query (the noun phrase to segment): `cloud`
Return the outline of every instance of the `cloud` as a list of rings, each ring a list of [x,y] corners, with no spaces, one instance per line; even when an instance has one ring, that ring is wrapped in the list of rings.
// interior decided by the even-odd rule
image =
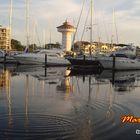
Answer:
[[[140,33],[140,25],[139,27],[140,19],[140,8],[139,10],[140,5],[140,1],[138,0],[94,0],[94,23],[99,23],[97,24],[99,25],[94,27],[94,39],[97,40],[98,38],[99,33],[103,41],[107,41],[106,37],[105,30],[107,30],[109,38],[110,38],[112,27],[111,22],[112,24],[112,15],[113,7],[115,10],[116,18],[116,22],[118,29],[119,34],[119,38],[122,38],[121,41],[128,42],[133,42],[140,45],[140,41],[138,37]],[[57,31],[56,27],[60,25],[67,19],[72,23],[76,25],[76,24],[78,20],[83,1],[81,0],[30,0],[30,27],[31,33],[33,30],[33,24],[36,23],[36,28],[37,28],[40,39],[41,41],[42,39],[42,35],[45,30],[46,34],[46,39],[48,43],[50,36],[50,29],[52,33],[52,38],[53,42],[57,41],[61,42],[61,34],[57,32]],[[25,42],[25,0],[14,0],[13,3],[13,36],[23,42]],[[9,2],[7,1],[0,1],[0,14],[1,24],[6,25],[8,25],[9,11]],[[81,36],[82,31],[86,16],[89,8],[90,0],[86,0],[86,2],[79,30],[78,31],[78,36]],[[32,32],[31,35],[32,37]]]

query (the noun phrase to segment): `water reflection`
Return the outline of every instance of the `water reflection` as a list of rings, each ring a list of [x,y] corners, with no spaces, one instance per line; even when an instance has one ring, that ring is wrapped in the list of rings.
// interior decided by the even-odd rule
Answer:
[[[8,107],[8,125],[10,129],[12,126],[12,106],[11,91],[11,75],[9,71],[7,70],[1,69],[0,72],[0,88],[2,91],[3,92],[7,95],[6,96]]]
[[[140,71],[136,70],[138,71],[121,71],[113,72],[109,70],[104,70],[100,75],[96,76],[96,78],[101,80],[102,78],[102,80],[105,79],[109,80],[112,84],[115,91],[121,92],[124,91],[131,91],[135,89],[138,85],[136,85],[136,81],[139,76],[140,78]]]
[[[97,140],[99,139],[106,140],[111,139],[115,140],[119,138],[124,139],[136,139],[135,130],[138,125],[123,125],[120,119],[122,115],[134,115],[137,113],[140,117],[140,112],[138,112],[140,103],[139,102],[140,97],[138,93],[139,89],[139,71],[119,72],[112,73],[112,71],[99,71],[101,70],[85,71],[72,69],[65,67],[50,67],[46,68],[42,67],[24,66],[17,66],[11,68],[0,69],[1,84],[0,93],[0,125],[0,139],[48,139],[61,139],[88,140],[93,139]],[[121,91],[124,93],[130,92],[135,94],[127,94],[121,96],[117,93]],[[7,103],[5,105],[5,98]]]
[[[26,88],[25,99],[25,125],[24,123],[25,127],[29,128],[28,127],[29,121],[28,111],[28,108],[29,104],[28,106],[29,102],[29,77],[30,76],[26,75],[26,85],[25,90]]]

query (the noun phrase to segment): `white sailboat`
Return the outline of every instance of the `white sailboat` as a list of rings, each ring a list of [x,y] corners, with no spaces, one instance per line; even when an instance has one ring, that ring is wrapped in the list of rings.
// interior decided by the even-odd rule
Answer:
[[[70,64],[69,61],[64,58],[64,54],[62,50],[60,49],[54,49],[50,50],[44,49],[40,50],[42,49],[36,51],[32,53],[26,53],[26,50],[30,49],[29,48],[29,35],[30,37],[29,32],[29,0],[26,0],[26,28],[27,40],[26,38],[27,43],[25,51],[25,53],[19,54],[14,56],[14,57],[17,61],[19,64],[23,64],[27,65],[31,64],[38,65],[42,65],[46,64],[44,65],[55,66],[68,65]],[[45,58],[47,54],[47,59],[45,59]]]
[[[71,64],[75,66],[80,68],[83,67],[81,68],[86,67],[84,68],[88,67],[92,67],[90,68],[95,67],[100,67],[100,64],[97,59],[96,60],[98,54],[94,53],[93,55],[91,48],[93,40],[92,38],[94,37],[92,37],[93,31],[93,0],[90,0],[90,28],[89,26],[90,32],[90,54],[84,55],[86,54],[79,55],[74,57],[70,56],[67,57],[67,58],[70,62]],[[83,11],[83,6],[82,9]],[[81,13],[80,16],[81,18]],[[84,3],[83,4],[84,6]],[[81,12],[82,14],[82,11]]]

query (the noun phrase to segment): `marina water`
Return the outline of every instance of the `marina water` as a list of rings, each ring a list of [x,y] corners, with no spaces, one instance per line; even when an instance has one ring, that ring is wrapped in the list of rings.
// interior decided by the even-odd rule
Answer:
[[[121,140],[128,139],[126,140],[139,139],[140,137],[136,132],[139,128],[140,130],[139,123],[122,123],[121,116],[129,116],[140,117],[140,112],[139,108],[140,104],[140,83],[139,79],[140,71],[125,71],[113,73],[110,71],[94,71],[85,73],[66,67],[51,67],[44,69],[43,67],[25,66],[5,66],[1,65],[0,68],[0,139],[5,140],[40,140],[93,140],[109,140],[111,139],[116,140],[120,139]]]

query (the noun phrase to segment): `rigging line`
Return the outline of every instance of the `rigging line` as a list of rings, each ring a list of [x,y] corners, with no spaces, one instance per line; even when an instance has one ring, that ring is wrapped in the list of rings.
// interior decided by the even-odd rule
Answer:
[[[99,43],[101,40],[101,34],[99,24],[99,19],[97,19],[97,31],[98,41],[98,45],[99,47]]]
[[[75,39],[77,32],[81,19],[81,18],[83,11],[86,0],[84,0],[83,3],[82,7],[78,21],[76,28],[76,32],[74,34],[72,44],[74,44]]]
[[[39,37],[37,27],[35,27],[35,30],[37,38],[38,41],[40,46],[41,46],[41,42]]]
[[[86,25],[89,17],[90,8],[89,8],[86,18],[84,26],[84,29],[82,33],[81,40],[82,42],[84,34],[86,29]]]
[[[105,22],[104,15],[103,16],[103,22],[102,22],[104,27],[104,31],[106,38],[107,42],[109,42],[109,35],[107,27],[107,23]]]

